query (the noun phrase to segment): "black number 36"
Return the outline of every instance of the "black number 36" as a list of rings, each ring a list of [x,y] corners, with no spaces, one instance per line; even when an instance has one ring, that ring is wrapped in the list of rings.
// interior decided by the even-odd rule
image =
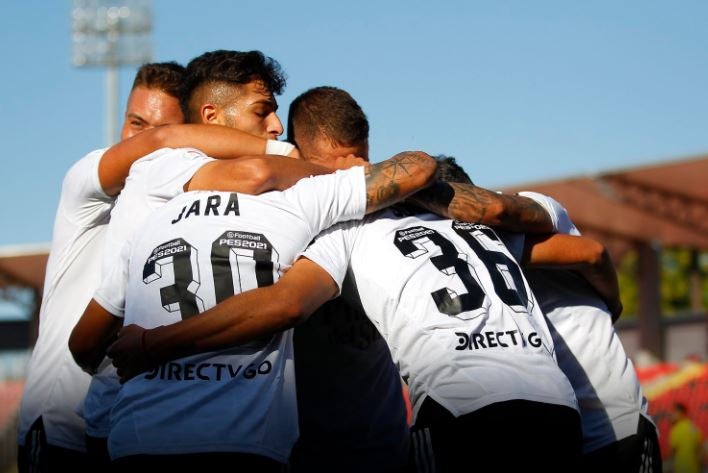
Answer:
[[[472,273],[472,268],[468,262],[460,257],[460,252],[451,241],[438,231],[421,226],[398,231],[394,239],[394,243],[404,256],[415,259],[430,252],[425,247],[431,243],[440,249],[441,254],[429,258],[430,263],[439,271],[448,276],[455,275],[459,278],[467,292],[458,294],[447,286],[434,291],[430,294],[442,314],[464,318],[463,313],[481,309],[487,295],[481,285]],[[482,225],[476,225],[454,221],[451,229],[466,242],[469,248],[483,263],[494,285],[494,290],[503,303],[518,313],[528,313],[529,296],[518,264],[501,250],[502,243],[493,230]]]

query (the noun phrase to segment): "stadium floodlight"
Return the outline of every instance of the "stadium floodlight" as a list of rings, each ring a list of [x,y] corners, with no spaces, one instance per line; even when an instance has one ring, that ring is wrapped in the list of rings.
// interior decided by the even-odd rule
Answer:
[[[117,141],[118,105],[118,67],[128,65],[139,65],[152,61],[152,48],[150,35],[152,30],[151,0],[73,0],[72,20],[73,53],[72,62],[77,67],[105,67],[107,71],[106,82],[106,141],[109,146]]]

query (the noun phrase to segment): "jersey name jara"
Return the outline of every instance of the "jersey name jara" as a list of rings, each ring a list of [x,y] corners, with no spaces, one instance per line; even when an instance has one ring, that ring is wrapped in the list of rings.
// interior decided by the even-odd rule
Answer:
[[[230,193],[228,201],[226,201],[222,207],[222,195],[218,194],[207,195],[203,195],[192,201],[192,203],[184,206],[177,217],[170,222],[175,224],[184,219],[194,216],[223,216],[230,215],[239,216],[239,210],[238,199],[236,193]]]

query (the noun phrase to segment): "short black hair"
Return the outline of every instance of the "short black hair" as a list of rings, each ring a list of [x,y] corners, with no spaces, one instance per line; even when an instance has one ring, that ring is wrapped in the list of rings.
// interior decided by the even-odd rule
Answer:
[[[438,169],[437,173],[438,179],[443,182],[450,183],[473,184],[472,180],[460,165],[456,163],[455,157],[439,154],[441,155],[434,156],[438,164]]]
[[[244,85],[254,81],[261,81],[269,92],[275,95],[280,95],[286,86],[286,77],[277,61],[256,50],[246,52],[226,50],[217,50],[215,51],[207,52],[191,60],[186,67],[186,74],[181,96],[181,106],[185,117],[189,117],[189,102],[196,89],[208,84],[219,83],[225,83],[233,85]]]
[[[140,86],[150,89],[158,89],[175,98],[180,98],[186,74],[186,68],[174,61],[169,62],[153,63],[145,63],[138,69],[132,86],[131,91]]]
[[[330,140],[333,144],[349,146],[363,143],[368,140],[369,132],[369,125],[367,117],[360,106],[352,96],[344,90],[330,86],[321,86],[310,89],[296,97],[290,105],[288,114],[287,141],[297,145],[295,138],[296,130],[298,139],[312,141],[320,135]]]

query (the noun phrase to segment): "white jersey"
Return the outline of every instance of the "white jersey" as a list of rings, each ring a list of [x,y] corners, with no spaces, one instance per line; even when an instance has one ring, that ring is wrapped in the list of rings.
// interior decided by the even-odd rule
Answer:
[[[431,214],[403,217],[389,209],[363,224],[344,224],[324,233],[304,254],[328,271],[336,281],[342,282],[347,270],[347,257],[351,254],[351,269],[358,296],[366,312],[386,340],[403,377],[407,380],[415,419],[424,399],[429,396],[456,416],[472,412],[492,403],[518,399],[554,404],[577,408],[571,386],[557,365],[553,355],[553,344],[542,314],[517,264],[505,246],[488,227],[442,219]]]
[[[104,273],[119,263],[120,250],[135,230],[141,226],[152,212],[177,195],[183,193],[184,186],[201,166],[212,160],[200,151],[192,148],[162,148],[136,161],[131,167],[129,175],[111,213],[110,221],[105,236]],[[110,360],[106,359],[91,380],[81,414],[86,423],[86,433],[93,437],[107,437],[110,429],[109,413],[120,386],[119,380]]]
[[[48,444],[79,451],[86,451],[84,422],[75,412],[84,398],[91,378],[74,361],[68,347],[70,333],[85,309],[100,281],[103,237],[114,199],[106,195],[99,182],[98,164],[106,149],[101,149],[90,153],[74,164],[65,176],[54,225],[52,245],[46,270],[43,297],[39,317],[39,333],[30,361],[20,411],[18,443],[24,446],[26,435],[34,422],[42,416]]]
[[[193,316],[236,293],[272,284],[319,231],[339,221],[362,217],[366,206],[364,174],[361,167],[303,180],[289,190],[254,196],[221,192],[189,192],[177,197],[156,211],[126,247],[127,255],[102,284],[94,299],[116,316],[125,316],[125,323],[151,328]],[[297,435],[297,420],[292,351],[292,331],[288,330],[267,339],[216,352],[201,354],[176,360],[130,380],[122,386],[112,411],[109,450],[112,458],[138,454],[166,454],[212,452],[239,452],[263,455],[285,463]]]
[[[640,413],[646,414],[647,406],[635,370],[616,333],[607,307],[586,281],[572,271],[535,269],[526,271],[527,278],[548,320],[556,349],[558,364],[572,383],[580,407],[583,436],[583,447],[585,454],[636,433]],[[580,234],[561,205],[550,197],[530,192],[522,192],[518,195],[529,197],[544,206],[554,221],[558,232],[576,235]]]

